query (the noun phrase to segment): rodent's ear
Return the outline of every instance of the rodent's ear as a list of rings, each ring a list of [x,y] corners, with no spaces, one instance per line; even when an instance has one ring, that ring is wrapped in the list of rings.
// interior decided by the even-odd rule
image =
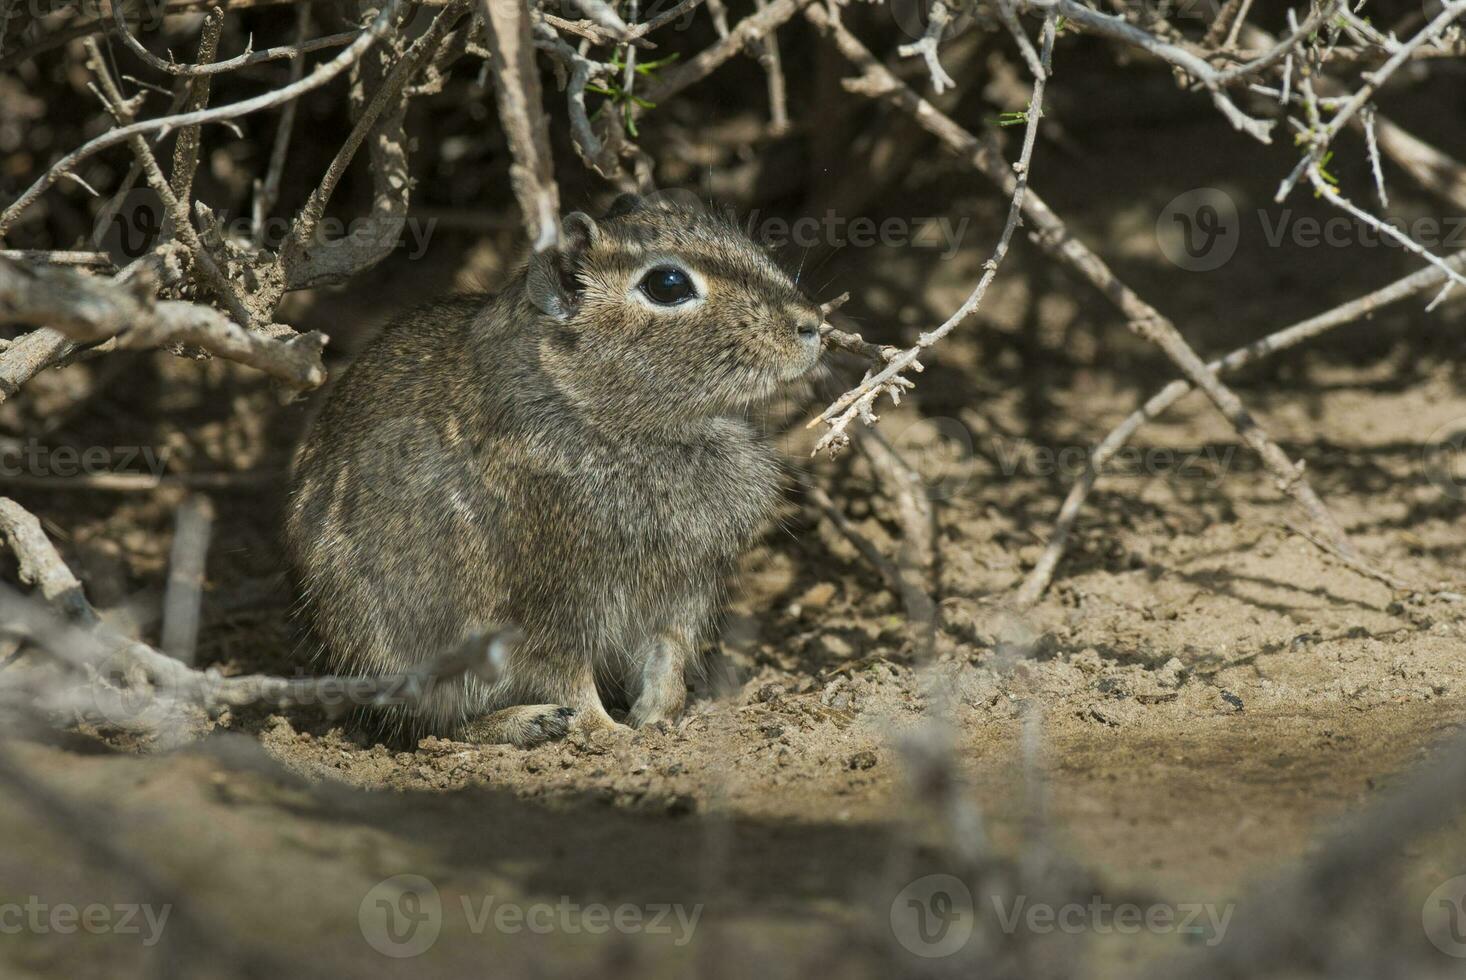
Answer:
[[[600,233],[593,219],[582,212],[573,212],[562,220],[560,243],[556,248],[534,255],[530,260],[527,272],[527,295],[535,307],[558,320],[569,319],[574,313],[578,304],[580,289],[577,276],[590,249],[598,241]]]
[[[612,220],[641,209],[646,203],[640,195],[632,193],[624,193],[617,196],[610,204],[604,216],[604,220]]]

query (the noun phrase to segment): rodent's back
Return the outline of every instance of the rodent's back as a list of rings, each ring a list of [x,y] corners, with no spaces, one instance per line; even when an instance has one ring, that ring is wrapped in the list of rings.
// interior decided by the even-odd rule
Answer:
[[[423,503],[469,476],[444,445],[459,425],[463,387],[468,380],[474,325],[492,304],[490,296],[464,296],[435,302],[395,318],[365,346],[329,389],[299,448],[293,465],[285,531],[285,545],[319,636],[334,667],[382,673],[401,666],[383,647],[405,641],[379,607],[405,591],[431,595],[430,565],[414,553],[414,547],[436,549],[442,545],[436,527],[418,523]],[[493,389],[494,379],[484,378],[482,383]]]

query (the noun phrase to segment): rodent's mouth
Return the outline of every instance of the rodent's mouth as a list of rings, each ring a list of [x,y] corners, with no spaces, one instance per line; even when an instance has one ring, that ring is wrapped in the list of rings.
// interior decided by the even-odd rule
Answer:
[[[781,374],[781,381],[792,381],[806,374],[818,364],[822,353],[822,346],[817,342],[813,345],[801,345],[800,355],[790,361]]]

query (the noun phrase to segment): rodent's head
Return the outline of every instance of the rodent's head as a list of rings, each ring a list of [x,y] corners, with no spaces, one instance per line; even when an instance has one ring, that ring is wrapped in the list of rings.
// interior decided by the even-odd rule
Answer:
[[[541,362],[567,395],[592,414],[633,424],[654,425],[727,411],[766,397],[815,366],[821,352],[821,311],[759,245],[728,219],[695,204],[655,202],[624,194],[598,222],[578,211],[564,218],[560,246],[530,259],[525,276],[525,297],[539,314]]]

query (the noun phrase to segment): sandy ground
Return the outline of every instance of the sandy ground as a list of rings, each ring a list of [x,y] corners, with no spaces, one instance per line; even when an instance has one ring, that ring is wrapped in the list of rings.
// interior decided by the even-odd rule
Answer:
[[[1444,927],[1427,896],[1466,867],[1460,814],[1380,856],[1381,873],[1336,876],[1294,896],[1298,867],[1421,766],[1466,720],[1466,603],[1402,595],[1349,569],[1289,528],[1300,521],[1205,402],[1191,398],[1141,433],[1142,453],[1094,494],[1054,588],[1024,615],[1004,603],[1038,553],[1070,477],[1062,450],[1089,447],[1171,374],[1123,330],[1108,308],[1020,244],[980,321],[951,340],[883,431],[923,474],[939,507],[939,623],[933,660],[922,661],[898,601],[844,539],[792,496],[782,523],[746,561],[728,622],[683,721],[671,729],[597,741],[578,735],[530,751],[428,739],[409,751],[370,743],[314,709],[228,713],[203,738],[169,753],[81,733],[29,736],[14,753],[45,790],[0,793],[0,906],[172,906],[161,932],[116,930],[7,928],[0,955],[9,976],[215,975],[772,976],[1138,976],[1256,974],[1255,943],[1278,975],[1456,976],[1462,965],[1428,941]],[[267,386],[243,369],[141,354],[44,377],[0,416],[10,433],[45,431],[48,444],[167,447],[169,471],[246,473],[217,492],[200,658],[226,672],[291,672],[298,635],[276,535],[283,470],[310,403],[277,409]],[[1363,549],[1398,574],[1426,583],[1461,580],[1466,492],[1421,456],[1421,441],[1466,426],[1460,301],[1427,318],[1413,301],[1240,382],[1243,397],[1307,471]],[[1213,274],[1180,273],[1160,256],[1151,227],[1167,199],[1233,171],[1226,159],[1180,162],[1164,183],[1114,164],[1116,196],[1101,204],[1066,177],[1130,152],[1118,143],[1078,159],[1054,148],[1044,192],[1210,355],[1409,271],[1399,254],[1255,247]],[[48,482],[6,489],[40,514],[101,608],[153,636],[180,488],[107,493]],[[965,179],[915,180],[909,215],[945,202],[980,215],[952,261],[918,250],[868,250],[821,266],[821,289],[857,288],[849,310],[887,339],[946,315],[985,258],[995,214]],[[299,325],[325,327],[344,358],[389,310],[495,270],[497,246],[446,235],[437,264],[397,262],[348,292],[301,300]],[[807,437],[785,438],[792,459],[881,547],[893,546],[896,516],[860,457],[806,464]],[[949,957],[913,934],[910,884],[949,874],[971,938]],[[1013,901],[1074,912],[1072,929],[1027,919],[1005,931]],[[1095,903],[1194,920],[1129,929]],[[1227,191],[1260,208],[1269,177]]]

